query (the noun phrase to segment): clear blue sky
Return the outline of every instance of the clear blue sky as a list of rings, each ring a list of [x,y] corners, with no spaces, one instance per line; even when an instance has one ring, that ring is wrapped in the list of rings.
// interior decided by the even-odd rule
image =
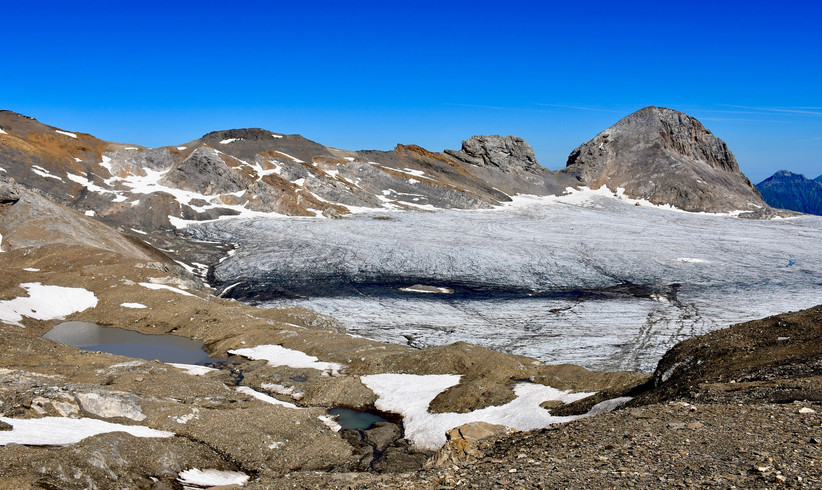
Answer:
[[[348,149],[392,149],[396,143],[418,144],[434,151],[459,147],[461,141],[475,134],[515,134],[531,143],[541,164],[552,169],[563,167],[569,152],[627,114],[648,105],[666,106],[692,114],[728,143],[747,175],[756,183],[782,167],[814,177],[822,173],[822,1],[628,2],[450,2],[442,0],[434,2],[208,2],[65,2],[6,2],[2,9],[0,106],[38,118],[42,122],[116,141],[152,146],[180,144],[213,130],[240,127],[261,127],[279,132],[298,133],[323,144]]]

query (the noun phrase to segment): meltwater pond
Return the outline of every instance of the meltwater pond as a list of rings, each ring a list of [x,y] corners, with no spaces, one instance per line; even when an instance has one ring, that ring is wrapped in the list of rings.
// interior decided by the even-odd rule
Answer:
[[[379,422],[387,422],[387,420],[377,415],[366,412],[337,407],[329,410],[329,415],[336,417],[336,421],[340,425],[342,429],[355,430],[366,430],[370,428],[375,424]]]
[[[67,344],[83,350],[96,351],[136,358],[150,360],[157,360],[168,363],[193,364],[201,364],[212,361],[204,350],[202,343],[191,339],[173,335],[148,335],[124,329],[100,326],[94,323],[74,321],[60,323],[42,336],[47,339]]]

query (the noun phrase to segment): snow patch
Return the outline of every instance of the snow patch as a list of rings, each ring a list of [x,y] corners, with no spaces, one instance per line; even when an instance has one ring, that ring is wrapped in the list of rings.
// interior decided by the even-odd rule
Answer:
[[[144,305],[140,303],[133,303],[127,302],[125,303],[121,303],[120,306],[122,307],[136,309],[141,309],[148,308]]]
[[[594,393],[572,393],[533,383],[518,383],[514,388],[516,398],[505,405],[493,406],[466,413],[428,413],[428,406],[439,393],[459,383],[460,375],[418,375],[386,373],[361,377],[361,381],[378,396],[375,407],[380,410],[402,414],[406,437],[417,447],[433,450],[440,448],[446,441],[445,434],[447,430],[467,423],[479,421],[502,425],[518,430],[530,430],[544,427],[551,424],[574,420],[581,416],[552,416],[549,411],[539,406],[542,402],[554,400],[569,403],[589,396]]]
[[[83,418],[75,419],[60,417],[47,417],[36,419],[17,419],[0,417],[1,421],[13,426],[13,431],[0,431],[0,445],[6,445],[12,443],[28,445],[64,445],[76,443],[88,437],[104,433],[115,432],[126,432],[136,437],[154,437],[165,438],[173,436],[172,432],[156,430],[143,426],[118,424],[90,418]]]
[[[206,366],[194,365],[190,364],[174,363],[168,363],[168,364],[184,371],[191,375],[201,376],[213,371],[217,371],[217,369]]]
[[[707,263],[707,261],[703,259],[695,258],[677,258],[674,260],[678,262],[691,263]]]
[[[1,129],[0,130],[0,134],[8,134],[8,133]]]
[[[163,289],[171,291],[182,295],[189,296],[195,296],[195,295],[177,288],[163,284],[148,283],[142,282],[138,284],[149,289],[155,290],[159,290]]]
[[[277,153],[278,153],[285,156],[293,161],[297,163],[305,163],[305,162],[299,159],[281,151],[277,151]]]
[[[96,214],[94,210],[86,210],[84,213],[85,216],[94,217]]]
[[[271,135],[272,137],[280,139],[284,137],[283,136],[278,134],[274,134],[272,133]]]
[[[55,132],[72,138],[77,139],[77,135],[74,133],[59,130],[55,130]]]
[[[188,147],[183,146],[179,146],[178,148],[177,146],[177,150],[182,151],[186,149]]]
[[[321,415],[317,417],[325,425],[334,432],[339,432],[342,428],[340,424],[335,420],[335,417],[328,415]]]
[[[67,315],[95,307],[99,301],[92,292],[81,288],[73,288],[49,285],[43,285],[38,282],[20,284],[20,287],[28,291],[29,297],[20,297],[0,302],[0,321],[9,324],[24,327],[20,322],[23,316],[37,320],[44,320],[61,319]]]
[[[202,470],[193,468],[180,472],[177,479],[184,487],[192,485],[196,487],[202,488],[227,486],[232,485],[238,485],[243,486],[251,477],[241,472],[212,469],[206,469]]]
[[[235,141],[242,140],[242,138],[228,138],[230,139],[225,139],[220,141],[219,143],[225,145],[225,144],[229,144]]]
[[[29,272],[38,272],[41,270],[37,268],[24,268],[21,270]]]
[[[330,362],[322,362],[316,357],[308,355],[300,351],[290,349],[277,345],[268,344],[247,348],[236,349],[228,351],[231,354],[239,355],[245,357],[255,360],[263,359],[267,361],[270,366],[286,366],[296,368],[308,368],[322,371],[323,375],[337,376],[344,370],[346,366],[342,364]]]
[[[280,400],[246,386],[237,387],[237,391],[251,396],[257,399],[270,404],[282,406],[288,408],[294,409],[298,409],[300,408],[291,403],[282,401]]]
[[[69,173],[67,173],[66,176],[69,180],[85,186],[88,182],[88,178]]]
[[[103,155],[102,158],[102,162],[99,163],[100,166],[107,169],[111,174],[112,172],[111,158],[109,156]]]
[[[63,181],[63,179],[50,173],[42,167],[35,165],[31,165],[31,171],[38,175],[39,175],[45,178],[50,178],[58,180]]]

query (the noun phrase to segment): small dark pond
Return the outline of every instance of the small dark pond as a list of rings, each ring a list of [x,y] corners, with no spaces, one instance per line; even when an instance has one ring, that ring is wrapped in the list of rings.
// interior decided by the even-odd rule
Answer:
[[[94,323],[72,321],[59,324],[42,336],[47,339],[60,342],[80,349],[90,351],[99,351],[124,356],[149,360],[157,360],[168,363],[201,364],[213,361],[203,349],[203,343],[190,339],[173,335],[148,335],[133,331],[118,328],[102,327]]]
[[[333,416],[337,416],[337,422],[343,429],[352,430],[365,430],[371,428],[376,422],[388,422],[387,420],[379,416],[370,413],[344,408],[331,408],[328,413]]]

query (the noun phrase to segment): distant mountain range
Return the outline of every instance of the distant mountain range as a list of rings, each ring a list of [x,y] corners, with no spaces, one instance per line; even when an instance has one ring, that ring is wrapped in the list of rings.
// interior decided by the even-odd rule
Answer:
[[[742,174],[731,151],[696,119],[671,109],[647,107],[629,115],[570,153],[566,168],[553,172],[539,165],[530,144],[515,136],[475,136],[463,142],[461,149],[434,153],[418,146],[398,144],[393,151],[351,151],[328,147],[296,135],[285,135],[261,129],[237,129],[212,132],[190,142],[155,149],[101,140],[91,135],[48,126],[32,118],[8,111],[0,111],[0,174],[44,192],[51,198],[114,225],[144,231],[173,228],[192,220],[207,220],[229,215],[258,215],[268,213],[297,216],[339,216],[361,209],[400,208],[430,210],[446,208],[472,209],[498,206],[517,194],[558,195],[570,188],[605,186],[615,193],[696,212],[746,212],[755,217],[772,212],[750,181]]]
[[[800,174],[796,174],[786,170],[780,170],[773,175],[756,186],[765,201],[772,207],[791,210],[809,214],[822,215],[822,175],[812,180]]]

